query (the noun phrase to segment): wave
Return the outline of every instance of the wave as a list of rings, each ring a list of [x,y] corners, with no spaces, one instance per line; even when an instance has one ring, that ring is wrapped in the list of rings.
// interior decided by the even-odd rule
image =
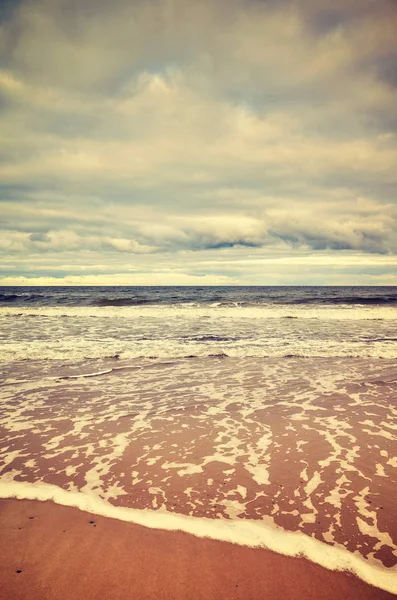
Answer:
[[[222,308],[232,307],[243,308],[253,308],[277,306],[302,306],[306,305],[311,306],[353,305],[362,306],[372,306],[397,305],[397,295],[362,296],[331,296],[325,297],[317,296],[311,297],[307,296],[298,298],[291,296],[286,296],[278,298],[270,297],[265,297],[254,299],[238,300],[232,301],[216,299],[203,299],[195,298],[196,306],[206,306],[210,305]]]
[[[265,359],[322,359],[326,360],[331,359],[360,359],[364,356],[357,354],[300,354],[296,353],[278,354],[259,354],[242,356],[220,352],[220,353],[199,354],[179,355],[172,357],[174,361],[189,359],[198,359],[202,360],[208,358],[229,358],[233,359],[240,358]],[[144,355],[131,356],[127,355],[120,358],[131,360],[164,360],[165,356],[163,355],[152,355],[148,356]],[[119,367],[110,369],[106,373],[113,371],[124,369],[130,367]],[[100,375],[105,373],[100,372],[86,375],[80,375],[77,377]],[[388,357],[377,357],[377,360],[386,360],[391,359]],[[76,378],[77,376],[72,377],[62,377],[65,379],[72,378]],[[105,358],[114,358],[112,357],[102,357]],[[87,358],[87,360],[91,360],[91,358]]]
[[[397,312],[392,305],[372,306],[345,306],[340,304],[336,306],[326,305],[321,306],[315,305],[264,305],[246,308],[234,306],[222,307],[218,306],[185,304],[171,304],[156,305],[149,301],[140,299],[138,303],[133,304],[129,301],[115,299],[111,305],[107,299],[107,304],[97,305],[74,306],[64,305],[53,306],[45,305],[25,305],[0,303],[0,317],[16,317],[23,318],[27,317],[74,318],[123,318],[132,319],[144,317],[175,320],[175,318],[218,319],[219,317],[231,319],[276,319],[291,320],[296,319],[309,320],[347,320],[351,321],[364,320],[397,320]]]
[[[91,302],[90,305],[99,307],[104,306],[135,306],[151,304],[157,304],[156,299],[134,298],[103,298]]]
[[[52,307],[63,306],[85,307],[89,306],[106,307],[121,307],[149,305],[160,306],[192,306],[198,308],[254,308],[276,306],[336,306],[340,305],[353,306],[397,306],[397,292],[394,287],[384,288],[228,288],[166,288],[114,288],[110,291],[105,288],[68,288],[66,292],[64,288],[4,288],[0,289],[0,303],[4,305],[28,305],[33,304]]]
[[[44,294],[30,294],[22,293],[24,294],[6,293],[0,293],[0,302],[5,303],[24,302],[28,302],[41,301],[46,298]]]
[[[138,348],[119,350],[119,354],[110,356],[109,353],[98,347],[64,348],[50,347],[27,350],[23,348],[10,351],[6,349],[0,351],[0,361],[4,365],[21,361],[37,363],[45,361],[61,361],[66,365],[72,365],[94,361],[106,361],[105,366],[100,368],[100,372],[86,373],[86,377],[104,375],[103,370],[107,372],[114,361],[119,359],[124,366],[126,361],[162,361],[166,360],[181,361],[186,359],[209,360],[219,359],[224,360],[241,360],[245,359],[264,360],[337,360],[341,359],[347,361],[365,359],[381,361],[396,360],[397,350],[394,346],[390,350],[383,348],[375,352],[355,351],[351,348],[340,349],[336,348],[326,349],[322,348],[302,349],[281,350],[276,348],[256,348],[252,349],[227,347],[222,351],[218,352],[214,349],[206,347],[187,347],[169,349],[159,346],[151,348]],[[77,377],[68,376],[64,379],[73,379]]]
[[[0,294],[0,302],[12,302],[16,300],[22,296],[15,294]]]
[[[328,297],[300,298],[292,299],[285,303],[295,305],[355,305],[364,306],[371,305],[375,306],[388,305],[397,305],[397,295],[391,295],[387,296],[384,295],[380,296],[350,296]]]
[[[0,487],[0,497],[42,501],[52,501],[60,505],[78,508],[79,510],[100,516],[117,519],[126,522],[132,522],[149,528],[170,531],[180,530],[198,537],[203,537],[250,547],[263,547],[285,556],[303,557],[329,570],[351,572],[367,583],[390,593],[397,594],[397,572],[375,564],[366,562],[363,558],[352,553],[340,546],[330,546],[301,532],[287,531],[274,524],[271,518],[261,522],[245,519],[231,520],[201,518],[147,509],[137,509],[114,506],[98,496],[87,495],[82,492],[67,491],[55,485],[41,482],[31,483],[2,480]]]

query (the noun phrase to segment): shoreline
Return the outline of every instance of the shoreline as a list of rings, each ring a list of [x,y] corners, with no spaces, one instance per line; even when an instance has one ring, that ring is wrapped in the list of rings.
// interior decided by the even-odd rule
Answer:
[[[76,510],[82,513],[95,515],[95,519],[102,518],[114,523],[123,523],[149,531],[158,531],[165,535],[177,533],[198,540],[205,540],[249,550],[253,549],[273,553],[283,559],[302,559],[330,573],[353,576],[366,585],[373,586],[380,590],[397,595],[397,569],[386,569],[364,561],[364,559],[347,551],[343,548],[334,547],[298,532],[290,532],[273,525],[246,520],[226,521],[199,518],[159,511],[133,509],[114,506],[97,497],[87,495],[80,492],[69,492],[54,485],[41,483],[35,484],[20,482],[3,482],[0,486],[0,502],[2,506],[8,502],[23,502],[46,505],[52,505],[60,510]]]
[[[168,598],[190,600],[204,598],[216,600],[235,598],[250,600],[288,598],[292,600],[315,599],[339,600],[358,597],[364,600],[391,600],[393,595],[378,588],[370,586],[350,573],[331,571],[303,558],[286,557],[263,548],[251,548],[207,538],[199,538],[182,531],[165,531],[96,515],[49,501],[2,499],[0,503],[0,525],[2,540],[0,551],[0,572],[2,580],[0,599],[26,600],[32,598],[49,600],[103,598],[114,600]]]

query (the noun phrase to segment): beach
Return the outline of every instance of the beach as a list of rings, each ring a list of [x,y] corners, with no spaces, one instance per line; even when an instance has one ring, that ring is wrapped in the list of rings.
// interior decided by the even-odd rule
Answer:
[[[394,309],[368,294],[357,307],[357,292],[346,294],[338,304],[318,293],[320,305],[312,306],[303,292],[291,292],[289,305],[280,297],[247,299],[240,290],[241,301],[212,302],[213,296],[194,303],[181,292],[168,291],[145,307],[123,296],[104,301],[97,291],[82,292],[79,305],[74,291],[68,306],[60,305],[55,295],[32,306],[0,307],[3,341],[0,397],[0,482],[2,546],[0,561],[4,598],[266,598],[385,598],[397,593],[396,404],[397,377]],[[171,304],[178,292],[184,302]]]
[[[0,0],[0,600],[392,600],[397,590],[397,0]]]
[[[329,571],[304,559],[284,557],[263,549],[254,549],[207,539],[201,539],[182,532],[165,532],[101,517],[48,502],[1,500],[0,505],[0,523],[2,542],[0,548],[1,600],[26,600],[30,598],[44,598],[48,600],[106,598],[110,600],[167,598],[184,599],[228,599],[249,598],[253,600],[289,598],[293,600],[322,598],[328,600],[355,598],[383,600],[392,599],[392,595],[364,583],[351,574]]]

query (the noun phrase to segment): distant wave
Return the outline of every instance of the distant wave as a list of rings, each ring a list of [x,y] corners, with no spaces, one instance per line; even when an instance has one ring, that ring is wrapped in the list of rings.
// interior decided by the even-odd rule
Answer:
[[[311,305],[315,304],[322,305],[331,305],[335,304],[339,305],[343,304],[348,305],[393,305],[393,304],[397,305],[397,295],[381,296],[348,296],[313,298],[298,298],[289,300],[286,304],[299,305],[307,304]]]
[[[397,306],[397,290],[391,287],[387,288],[270,288],[266,290],[261,288],[199,288],[139,288],[114,288],[107,290],[103,288],[9,288],[1,287],[0,292],[0,302],[1,306],[84,307],[118,307],[155,306],[179,308],[231,308],[235,309],[285,307],[289,306],[302,308],[306,307],[359,306],[364,307]]]
[[[43,300],[46,297],[42,294],[25,294],[27,293],[20,294],[10,293],[12,294],[6,293],[0,293],[0,302],[8,303],[21,302],[30,302]]]
[[[133,306],[149,304],[155,304],[159,303],[154,299],[140,298],[102,298],[89,303],[93,306]]]
[[[0,294],[0,302],[11,302],[15,301],[21,297],[20,295],[14,294]]]
[[[225,300],[221,298],[178,298],[174,297],[154,298],[103,298],[92,301],[89,305],[96,306],[114,306],[165,305],[188,305],[192,304],[196,307],[206,307],[211,306],[217,308],[257,308],[262,306],[267,307],[277,305],[294,305],[299,306],[308,305],[313,306],[317,305],[321,306],[344,305],[376,306],[385,305],[397,305],[397,295],[390,295],[388,296],[354,296],[324,297],[317,297],[295,298],[291,297],[283,298],[262,298],[233,301]]]

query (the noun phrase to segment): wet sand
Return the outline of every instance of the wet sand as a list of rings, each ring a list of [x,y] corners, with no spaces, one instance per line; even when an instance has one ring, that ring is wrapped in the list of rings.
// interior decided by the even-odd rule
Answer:
[[[397,461],[396,410],[397,374],[395,362],[386,361],[319,359],[231,359],[209,358],[174,361],[137,361],[124,363],[109,361],[90,366],[52,366],[47,378],[43,378],[41,361],[25,383],[11,384],[1,389],[0,428],[0,482],[56,484],[59,489],[103,498],[111,508],[163,510],[173,514],[222,521],[272,523],[285,531],[300,532],[323,545],[322,555],[335,547],[363,557],[366,562],[388,569],[397,569],[397,501],[395,486]],[[20,367],[13,377],[24,379],[27,366]],[[317,552],[307,556],[316,561]]]
[[[366,584],[350,574],[330,571],[303,559],[280,556],[264,549],[254,549],[207,539],[197,538],[182,532],[166,532],[89,514],[76,509],[45,502],[18,500],[0,500],[0,529],[1,533],[0,556],[0,600],[117,599],[212,599],[216,600],[240,598],[245,600],[310,599],[334,600],[350,598],[386,600],[395,596]]]

